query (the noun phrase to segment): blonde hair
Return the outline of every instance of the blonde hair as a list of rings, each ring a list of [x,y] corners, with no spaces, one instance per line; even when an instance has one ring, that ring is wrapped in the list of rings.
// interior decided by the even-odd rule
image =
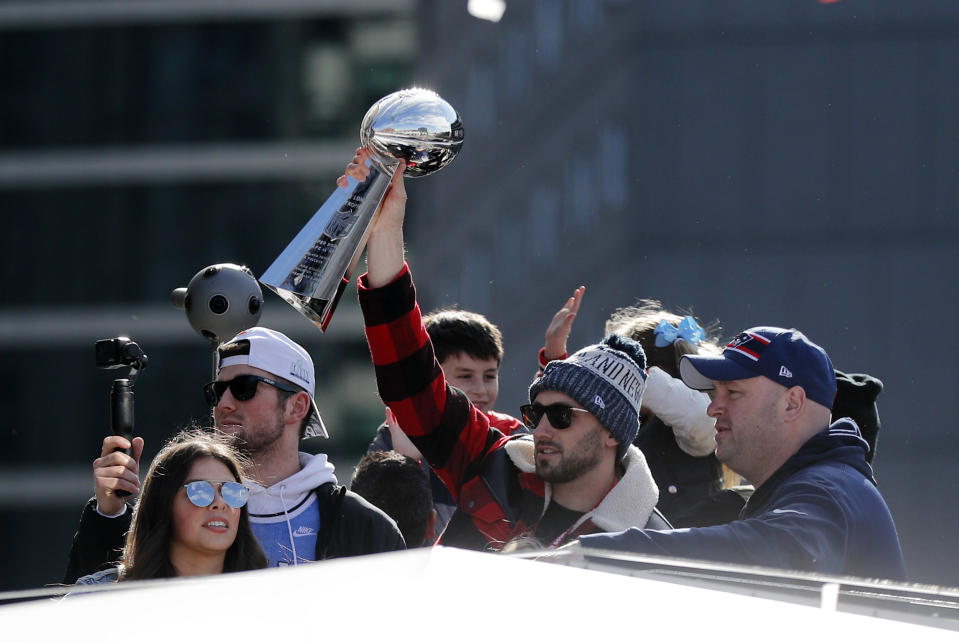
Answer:
[[[655,330],[662,319],[676,328],[685,317],[665,310],[661,302],[653,299],[640,299],[636,305],[618,308],[605,323],[605,333],[625,335],[641,343],[646,354],[648,367],[657,366],[675,378],[679,378],[678,364],[681,357],[686,354],[720,354],[721,350],[716,341],[712,336],[720,330],[718,322],[713,322],[704,327],[706,338],[695,345],[682,338],[665,347],[655,346]]]

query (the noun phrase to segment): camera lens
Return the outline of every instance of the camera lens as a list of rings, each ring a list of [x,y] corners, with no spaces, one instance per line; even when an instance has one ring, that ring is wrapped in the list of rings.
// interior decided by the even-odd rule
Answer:
[[[210,298],[209,305],[210,310],[215,314],[224,314],[229,308],[229,302],[225,296],[217,294]]]
[[[261,306],[261,302],[258,297],[252,296],[249,301],[249,310],[250,314],[254,315],[258,313]]]

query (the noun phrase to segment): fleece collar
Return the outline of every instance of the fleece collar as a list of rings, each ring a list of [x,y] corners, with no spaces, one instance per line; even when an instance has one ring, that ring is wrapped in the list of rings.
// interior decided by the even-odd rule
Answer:
[[[588,519],[606,532],[617,532],[633,527],[641,528],[645,527],[658,501],[659,492],[643,454],[637,447],[630,445],[623,461],[626,472],[595,509],[586,513],[570,528],[570,533]],[[523,473],[535,473],[535,449],[533,439],[525,437],[508,441],[504,447],[511,460]],[[551,498],[551,484],[546,483],[543,510],[544,514]]]

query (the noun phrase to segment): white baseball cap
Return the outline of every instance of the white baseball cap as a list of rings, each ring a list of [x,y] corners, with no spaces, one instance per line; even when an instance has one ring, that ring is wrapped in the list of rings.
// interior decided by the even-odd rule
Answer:
[[[224,367],[235,365],[247,365],[260,369],[287,380],[304,389],[310,397],[312,412],[303,437],[329,436],[315,402],[315,374],[312,359],[304,348],[280,332],[262,327],[254,327],[243,331],[221,345],[217,352],[219,359],[217,374]],[[224,346],[230,346],[229,350],[223,351]]]

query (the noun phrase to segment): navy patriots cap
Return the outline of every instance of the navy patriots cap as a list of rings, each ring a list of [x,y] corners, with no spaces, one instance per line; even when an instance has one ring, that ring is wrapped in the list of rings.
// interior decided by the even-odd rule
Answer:
[[[744,331],[735,336],[725,348],[722,355],[684,355],[680,362],[680,373],[685,385],[698,390],[709,390],[714,388],[713,381],[731,381],[763,376],[786,387],[799,386],[803,388],[807,397],[828,408],[832,409],[837,387],[833,366],[828,356],[822,348],[812,342],[798,330],[773,327],[755,327]]]

